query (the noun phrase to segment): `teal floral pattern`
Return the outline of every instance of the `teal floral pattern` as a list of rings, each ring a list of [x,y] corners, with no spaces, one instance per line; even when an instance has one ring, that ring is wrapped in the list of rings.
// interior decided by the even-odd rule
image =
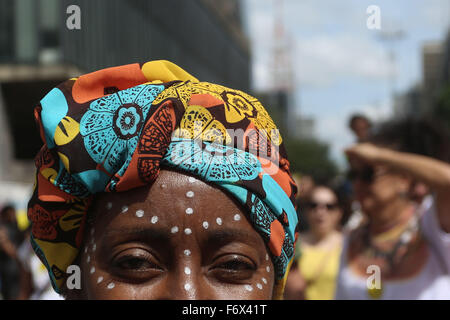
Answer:
[[[85,147],[90,156],[96,163],[101,164],[108,172],[122,175],[128,166],[133,153],[136,148],[143,125],[145,119],[151,107],[151,104],[158,94],[164,90],[164,86],[160,85],[139,85],[101,98],[96,100],[91,103],[88,110],[83,116],[80,122],[80,132],[83,138]]]

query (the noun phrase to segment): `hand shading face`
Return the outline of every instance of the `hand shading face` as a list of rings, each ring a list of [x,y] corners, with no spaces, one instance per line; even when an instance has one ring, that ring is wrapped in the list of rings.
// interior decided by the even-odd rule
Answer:
[[[192,177],[177,172],[162,170],[158,178],[151,187],[144,187],[126,192],[99,195],[92,209],[93,221],[88,227],[85,234],[85,246],[80,255],[80,263],[82,275],[82,290],[67,293],[69,298],[97,299],[271,299],[274,282],[273,264],[263,240],[247,219],[246,214],[227,194],[220,190]]]

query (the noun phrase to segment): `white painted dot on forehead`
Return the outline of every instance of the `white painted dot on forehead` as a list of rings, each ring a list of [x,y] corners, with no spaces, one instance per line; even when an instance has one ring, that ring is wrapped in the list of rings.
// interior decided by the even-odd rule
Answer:
[[[179,227],[175,226],[171,228],[171,233],[177,233],[179,229],[177,228]]]
[[[191,285],[190,283],[186,283],[184,286],[184,288],[186,291],[190,290],[192,286]]]
[[[159,216],[153,216],[151,219],[151,223],[153,224],[157,223],[159,218],[157,217]]]
[[[95,273],[95,267],[92,267],[90,270],[91,275],[92,274]]]
[[[122,213],[126,213],[128,211],[128,207],[127,206],[123,206],[121,211]]]
[[[204,221],[202,225],[204,229],[208,229],[209,225],[210,224],[206,221]]]
[[[269,259],[269,257],[267,253],[265,257],[266,261],[270,260]]]
[[[267,284],[268,283],[266,278],[262,277],[264,278],[261,279],[264,284]]]
[[[191,273],[191,269],[189,267],[185,267],[184,270],[185,274],[190,275]]]
[[[187,250],[184,250],[184,255],[189,256],[191,255],[191,251],[189,249],[185,249]]]
[[[267,273],[268,272],[270,272],[270,267],[268,265],[266,268]]]
[[[163,189],[167,187],[167,185],[165,184],[161,184],[160,188],[161,187]]]
[[[88,249],[86,246],[84,249],[84,253],[87,253]]]
[[[90,255],[88,255],[86,261],[88,263],[90,263],[91,259]]]
[[[184,232],[186,235],[190,235],[192,232],[193,231],[189,228],[186,228],[184,231]]]
[[[250,285],[246,285],[244,286],[245,290],[249,291],[253,291],[253,287]]]
[[[108,289],[113,289],[115,286],[115,284],[111,282],[111,284],[110,282],[107,286]]]
[[[111,203],[113,202],[108,202],[106,206],[106,207],[108,210],[112,209],[113,204]]]
[[[101,275],[99,278],[98,276],[97,283],[97,284],[101,283],[103,281],[103,277]]]
[[[257,283],[256,286],[258,289],[262,290],[263,287],[262,286],[260,283]]]
[[[193,214],[193,209],[189,207],[190,208],[188,208],[185,210],[186,214],[190,215]]]
[[[194,192],[193,191],[190,191],[186,192],[186,197],[191,198],[195,197],[194,196]]]
[[[136,216],[140,218],[144,216],[144,210],[140,209],[136,211]]]
[[[222,220],[220,217],[216,219],[216,223],[219,225],[222,225]]]
[[[241,218],[242,217],[238,214],[235,214],[234,217],[234,221],[239,221]]]
[[[193,177],[189,177],[188,180],[191,184],[192,183],[196,182],[196,179]]]
[[[96,245],[94,242],[92,250],[95,251],[96,251]]]

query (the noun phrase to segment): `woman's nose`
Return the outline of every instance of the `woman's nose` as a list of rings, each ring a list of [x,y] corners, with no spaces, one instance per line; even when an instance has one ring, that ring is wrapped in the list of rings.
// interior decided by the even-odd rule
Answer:
[[[183,265],[179,264],[181,265],[173,272],[169,274],[166,284],[166,290],[165,294],[167,300],[195,300],[208,299],[205,296],[202,283],[202,271],[190,264]]]

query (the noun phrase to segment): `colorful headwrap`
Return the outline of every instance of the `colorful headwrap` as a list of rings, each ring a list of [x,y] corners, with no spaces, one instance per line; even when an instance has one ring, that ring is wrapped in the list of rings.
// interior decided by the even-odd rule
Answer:
[[[149,184],[156,179],[162,166],[180,169],[205,181],[214,183],[236,198],[247,210],[250,220],[269,248],[275,271],[275,297],[281,298],[288,270],[294,254],[297,220],[294,200],[297,189],[289,171],[289,163],[278,130],[269,115],[257,99],[243,92],[198,80],[169,61],[152,61],[141,65],[137,63],[102,70],[71,79],[57,86],[46,95],[34,111],[44,145],[36,157],[37,171],[34,192],[28,206],[28,216],[32,224],[32,246],[47,268],[54,288],[58,293],[65,278],[67,267],[74,262],[82,245],[83,233],[92,196],[100,192],[120,192]]]

